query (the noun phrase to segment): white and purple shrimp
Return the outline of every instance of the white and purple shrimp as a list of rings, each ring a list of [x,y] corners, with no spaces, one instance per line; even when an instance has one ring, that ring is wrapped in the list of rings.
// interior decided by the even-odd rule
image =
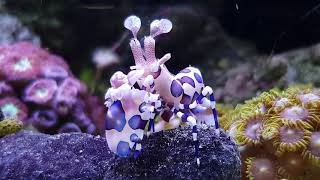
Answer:
[[[192,67],[187,67],[175,75],[169,72],[164,63],[170,59],[171,55],[168,53],[158,60],[155,55],[155,37],[161,34],[170,32],[172,28],[172,22],[166,19],[154,20],[150,25],[150,35],[145,37],[144,36],[143,49],[137,37],[137,34],[141,26],[141,22],[139,18],[135,16],[130,16],[124,21],[124,26],[132,32],[133,36],[130,42],[130,46],[132,51],[135,62],[135,66],[130,66],[131,70],[126,77],[127,84],[133,86],[137,84],[139,89],[159,96],[161,100],[162,111],[160,112],[161,120],[162,121],[168,122],[176,117],[180,118],[184,122],[189,123],[192,127],[192,132],[195,149],[195,155],[197,159],[197,164],[200,165],[199,152],[199,145],[197,127],[197,123],[205,123],[209,125],[215,125],[218,134],[219,129],[216,109],[215,108],[215,101],[212,89],[208,86],[205,86],[199,69]],[[150,125],[154,127],[153,120]],[[210,116],[208,119],[208,112]],[[162,130],[158,128],[157,131]]]
[[[106,119],[106,132],[107,142],[110,150],[114,152],[121,157],[126,157],[132,154],[135,158],[141,153],[141,145],[140,143],[143,138],[146,125],[155,118],[156,113],[161,107],[161,102],[158,94],[152,94],[143,90],[136,89],[129,85],[125,74],[121,72],[116,72],[112,77],[110,81],[112,86],[107,92],[105,96],[106,101],[105,103],[108,108]],[[151,130],[151,125],[149,125],[149,130]]]

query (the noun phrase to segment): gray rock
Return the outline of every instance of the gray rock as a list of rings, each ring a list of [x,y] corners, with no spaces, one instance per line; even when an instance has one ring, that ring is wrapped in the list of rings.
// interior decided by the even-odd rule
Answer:
[[[161,179],[165,178],[176,179],[180,179],[184,178],[189,179],[240,179],[240,160],[239,153],[235,144],[224,132],[220,132],[220,138],[216,137],[212,128],[205,129],[201,129],[199,135],[202,147],[200,151],[201,155],[201,167],[197,167],[195,161],[190,127],[182,128],[153,134],[142,142],[144,150],[139,158],[115,158],[114,154],[108,150],[105,138],[81,133],[60,134],[56,135],[49,135],[28,131],[22,131],[15,135],[10,135],[0,139],[0,179],[105,179]]]

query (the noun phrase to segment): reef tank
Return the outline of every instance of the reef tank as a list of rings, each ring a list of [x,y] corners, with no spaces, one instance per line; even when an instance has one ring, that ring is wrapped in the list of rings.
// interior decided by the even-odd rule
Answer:
[[[320,4],[316,1],[251,1],[229,0],[195,1],[100,0],[0,0],[0,179],[190,179],[261,180],[286,179],[320,180],[320,29],[319,18]]]

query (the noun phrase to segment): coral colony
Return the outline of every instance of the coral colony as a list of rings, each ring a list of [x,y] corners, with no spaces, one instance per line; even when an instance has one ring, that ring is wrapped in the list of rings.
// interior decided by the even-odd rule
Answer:
[[[103,123],[104,110],[103,103],[96,100],[96,98],[87,93],[87,88],[84,84],[74,77],[65,61],[58,56],[51,54],[47,51],[35,45],[25,42],[20,42],[10,45],[6,45],[0,46],[0,108],[4,115],[5,119],[16,119],[23,122],[24,127],[28,127],[32,126],[41,132],[52,134],[63,132],[86,132],[92,134],[101,134],[101,123]]]
[[[243,177],[250,179],[274,179],[278,178],[293,179],[312,179],[312,177],[319,177],[320,173],[320,121],[319,117],[320,113],[320,90],[309,86],[292,87],[284,91],[280,91],[276,89],[261,94],[260,96],[246,102],[245,104],[237,106],[234,111],[225,115],[221,118],[221,126],[229,130],[229,134],[234,137],[237,143],[240,147],[241,156],[243,163]]]
[[[141,22],[139,18],[135,16],[130,16],[124,22],[124,26],[132,32],[133,36],[130,42],[130,46],[132,51],[135,62],[135,66],[130,67],[131,71],[127,74],[120,72],[116,72],[110,79],[111,86],[108,90],[105,96],[106,101],[105,103],[108,108],[106,119],[106,136],[109,148],[119,156],[124,157],[132,155],[136,157],[140,154],[142,148],[140,142],[143,138],[145,130],[150,133],[163,130],[166,123],[175,122],[177,118],[192,126],[192,132],[195,149],[195,155],[197,159],[197,164],[200,165],[199,152],[199,141],[197,135],[197,123],[205,123],[209,125],[215,125],[218,135],[218,120],[215,106],[215,102],[212,89],[204,84],[200,71],[193,67],[188,67],[182,70],[176,75],[171,74],[164,64],[170,59],[171,55],[167,54],[158,60],[155,55],[155,37],[161,34],[170,32],[172,28],[172,22],[166,19],[154,20],[150,25],[150,35],[144,37],[143,48],[137,38],[137,34],[141,26]],[[159,115],[160,121],[155,127],[155,117]]]
[[[16,119],[9,118],[5,118],[5,117],[0,109],[0,137],[10,134],[15,133],[22,129],[22,122]]]

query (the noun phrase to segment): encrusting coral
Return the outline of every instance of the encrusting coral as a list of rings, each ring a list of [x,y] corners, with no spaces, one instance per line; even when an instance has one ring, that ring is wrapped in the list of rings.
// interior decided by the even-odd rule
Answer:
[[[0,80],[0,107],[6,119],[16,119],[22,122],[24,127],[32,126],[41,132],[52,134],[63,132],[79,131],[94,134],[102,134],[104,127],[103,125],[105,112],[103,104],[95,97],[90,95],[87,90],[87,86],[79,80],[75,78],[66,62],[60,57],[49,53],[48,51],[28,42],[19,42],[14,44],[0,46]]]
[[[1,110],[0,111],[0,137],[14,133],[15,133],[21,130],[22,128],[22,122],[18,120],[9,118],[4,118],[4,116]]]
[[[1,120],[0,123],[0,137],[10,134],[15,133],[21,130],[22,128],[22,122],[18,120],[14,119],[6,118],[8,119]]]
[[[247,101],[243,104],[237,105],[235,109],[228,113],[224,114],[220,120],[221,122],[226,121],[223,126],[235,140],[239,146],[243,166],[242,171],[243,175],[243,179],[275,179],[279,178],[292,179],[316,179],[316,174],[320,169],[320,90],[309,85],[300,85],[291,87],[283,91],[275,89],[263,93],[259,96]]]

